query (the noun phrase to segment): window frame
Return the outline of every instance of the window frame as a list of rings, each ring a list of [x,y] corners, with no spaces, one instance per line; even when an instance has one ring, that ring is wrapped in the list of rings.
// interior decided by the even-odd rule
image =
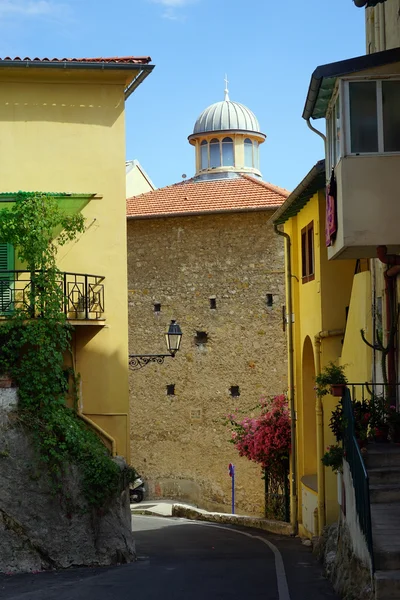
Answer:
[[[315,252],[314,229],[314,222],[312,221],[301,229],[301,235],[300,239],[301,245],[301,279],[303,284],[315,279]],[[309,236],[311,231],[311,254],[310,251]],[[303,238],[306,241],[303,248]]]
[[[396,155],[400,154],[400,150],[396,151],[385,151],[384,144],[383,113],[382,81],[398,81],[400,84],[400,76],[394,74],[393,76],[371,77],[354,77],[343,79],[341,82],[342,107],[344,107],[344,112],[342,109],[342,131],[343,129],[343,111],[345,114],[345,120],[344,125],[345,151],[344,156],[381,156]],[[350,91],[350,82],[368,82],[375,83],[375,87],[377,104],[377,124],[378,150],[371,152],[352,152],[351,147]]]

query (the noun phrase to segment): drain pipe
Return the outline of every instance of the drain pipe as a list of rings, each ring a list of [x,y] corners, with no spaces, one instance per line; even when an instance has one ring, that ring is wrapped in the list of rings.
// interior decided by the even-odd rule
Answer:
[[[292,286],[291,249],[291,240],[289,234],[278,229],[277,224],[274,224],[274,229],[277,234],[285,238],[286,246],[286,276],[287,298],[287,311],[288,317],[287,321],[288,331],[288,349],[289,375],[288,398],[290,410],[291,432],[291,505],[290,509],[291,523],[294,533],[297,533],[298,527],[298,509],[297,486],[297,464],[296,441],[296,422],[295,399],[294,370],[294,356],[293,333],[293,309]]]
[[[317,474],[318,496],[318,535],[321,535],[326,523],[325,512],[325,477],[324,466],[321,460],[324,454],[324,442],[323,419],[323,407],[321,397],[316,393],[316,434],[317,456]],[[321,350],[322,340],[327,338],[340,336],[344,335],[344,329],[324,330],[314,336],[314,341],[316,364],[316,377],[321,373]]]

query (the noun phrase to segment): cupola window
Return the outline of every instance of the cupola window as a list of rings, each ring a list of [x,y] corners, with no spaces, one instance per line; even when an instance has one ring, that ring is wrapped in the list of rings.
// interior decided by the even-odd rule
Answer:
[[[200,145],[201,147],[201,170],[209,168],[208,167],[208,144],[206,140],[203,140]]]
[[[244,141],[244,157],[245,167],[249,167],[252,168],[253,166],[253,144],[251,140],[252,139],[246,138]]]
[[[225,166],[234,166],[234,152],[233,141],[230,137],[225,137],[222,141],[222,165]]]
[[[254,141],[253,144],[253,167],[259,170],[259,145],[257,141]]]
[[[221,165],[220,144],[219,140],[214,138],[210,142],[210,168],[214,168],[222,166]]]

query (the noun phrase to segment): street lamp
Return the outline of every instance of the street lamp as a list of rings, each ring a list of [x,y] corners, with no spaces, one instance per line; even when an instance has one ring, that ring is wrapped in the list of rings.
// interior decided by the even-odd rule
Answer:
[[[168,331],[165,334],[166,345],[169,353],[167,354],[156,354],[134,355],[129,355],[129,366],[131,370],[137,370],[142,368],[148,364],[151,363],[163,364],[166,357],[174,357],[176,353],[180,348],[182,333],[180,326],[175,320],[171,320]]]

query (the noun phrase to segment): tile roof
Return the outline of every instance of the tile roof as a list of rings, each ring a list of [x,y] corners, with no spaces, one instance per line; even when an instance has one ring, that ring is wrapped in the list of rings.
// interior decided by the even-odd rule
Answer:
[[[191,179],[135,196],[127,199],[127,218],[137,219],[199,214],[249,211],[262,210],[275,210],[282,204],[290,193],[283,188],[259,180],[244,174],[234,178],[211,180],[201,180]]]
[[[31,58],[27,57],[23,58],[18,57],[12,58],[10,57],[0,58],[0,64],[6,62],[12,61],[13,62],[27,62],[46,63],[50,62],[55,63],[71,62],[78,63],[96,63],[119,64],[147,64],[151,61],[151,57],[141,57],[128,56],[124,57],[108,57],[86,58],[37,58],[39,57]]]

